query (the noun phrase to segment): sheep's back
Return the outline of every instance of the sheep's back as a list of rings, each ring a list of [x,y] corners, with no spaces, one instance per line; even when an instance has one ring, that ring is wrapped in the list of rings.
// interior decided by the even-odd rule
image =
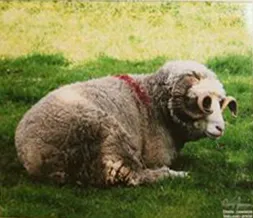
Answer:
[[[143,104],[134,91],[127,83],[115,77],[105,77],[100,79],[92,80],[83,83],[77,84],[78,93],[84,98],[86,99],[98,108],[116,119],[128,133],[134,137],[141,134],[143,122],[147,122],[145,115],[147,114],[147,110],[146,105]]]

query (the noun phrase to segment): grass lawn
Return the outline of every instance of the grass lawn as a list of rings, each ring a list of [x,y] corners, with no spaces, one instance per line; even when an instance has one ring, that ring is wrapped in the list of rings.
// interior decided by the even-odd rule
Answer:
[[[97,217],[178,217],[182,218],[189,217],[222,217],[222,202],[225,198],[229,201],[240,198],[243,203],[253,203],[253,145],[252,68],[252,52],[250,48],[251,41],[244,25],[242,11],[242,4],[194,3],[94,3],[67,2],[12,1],[8,2],[0,2],[0,200],[0,217],[64,217],[68,218]],[[228,94],[235,96],[239,104],[239,114],[237,119],[232,118],[226,110],[225,116],[227,129],[225,134],[218,142],[224,146],[219,148],[213,140],[205,139],[186,145],[178,162],[175,167],[191,172],[191,177],[187,179],[164,180],[156,184],[137,187],[116,187],[105,189],[90,187],[83,189],[71,186],[60,187],[52,184],[32,182],[17,159],[14,144],[14,132],[17,124],[27,110],[48,92],[64,84],[85,80],[110,74],[127,73],[152,73],[169,59],[192,59],[205,63],[216,72],[223,83]]]

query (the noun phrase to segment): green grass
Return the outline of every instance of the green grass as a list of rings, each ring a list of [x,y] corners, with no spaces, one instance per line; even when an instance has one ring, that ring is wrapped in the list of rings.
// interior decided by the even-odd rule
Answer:
[[[13,1],[9,3],[0,2],[0,57],[0,217],[65,217],[69,218],[94,217],[183,217],[222,217],[222,200],[240,197],[243,202],[253,203],[253,142],[252,71],[252,53],[249,48],[249,40],[242,21],[241,8],[231,4],[197,3],[146,4],[122,3],[118,4],[108,3],[66,3],[52,2],[42,3]],[[225,145],[218,149],[215,142],[207,139],[187,144],[183,150],[181,158],[175,164],[175,169],[183,169],[191,172],[191,177],[187,179],[164,180],[156,184],[137,187],[117,187],[102,189],[92,187],[82,188],[70,186],[58,186],[48,183],[39,183],[31,180],[17,159],[14,144],[14,133],[17,124],[27,110],[48,92],[64,84],[85,80],[110,74],[127,73],[146,73],[155,72],[167,59],[188,58],[204,62],[217,73],[224,85],[227,93],[236,97],[239,104],[239,114],[237,119],[232,118],[227,110],[225,114],[227,128],[224,136],[218,142]],[[88,27],[86,34],[90,41],[86,42],[81,36],[84,22]],[[63,47],[54,47],[53,40]],[[195,27],[197,31],[192,31],[189,25]],[[99,40],[107,37],[106,42]],[[119,20],[113,20],[115,15]],[[117,46],[120,52],[116,49],[112,46]],[[169,31],[164,31],[165,26]],[[95,33],[98,39],[94,38]]]
[[[212,69],[216,70],[229,94],[233,94],[238,100],[240,111],[238,119],[231,118],[226,112],[227,128],[225,136],[219,141],[225,145],[224,149],[217,149],[215,143],[207,139],[188,144],[183,151],[183,156],[175,168],[189,170],[192,175],[190,180],[183,180],[163,181],[157,184],[134,188],[119,187],[102,190],[90,187],[86,189],[68,186],[58,187],[51,184],[41,184],[32,182],[17,160],[13,140],[15,127],[26,110],[48,92],[53,89],[67,83],[101,76],[109,73],[114,74],[119,72],[126,73],[147,73],[155,70],[164,63],[165,58],[158,58],[147,61],[123,61],[103,56],[96,60],[83,65],[73,66],[60,55],[42,55],[37,54],[15,59],[7,59],[0,61],[1,71],[1,90],[0,101],[1,105],[0,112],[1,117],[0,124],[0,146],[1,150],[0,159],[0,182],[1,186],[0,197],[1,212],[3,216],[50,217],[191,217],[221,217],[221,200],[239,196],[245,201],[253,203],[253,195],[251,191],[253,187],[253,164],[252,133],[253,125],[252,121],[253,111],[251,105],[251,56],[232,56],[210,59],[207,63]]]

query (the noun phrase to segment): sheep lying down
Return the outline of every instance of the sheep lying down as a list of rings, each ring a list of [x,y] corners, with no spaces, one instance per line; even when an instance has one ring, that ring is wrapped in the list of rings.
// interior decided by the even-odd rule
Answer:
[[[237,108],[236,100],[232,97],[227,97],[222,85],[214,73],[203,65],[193,61],[172,61],[167,63],[154,74],[146,75],[132,75],[112,76],[66,85],[53,91],[43,98],[26,113],[16,129],[15,142],[18,156],[28,173],[35,178],[55,181],[59,183],[75,183],[80,185],[89,184],[101,186],[114,185],[120,183],[128,185],[137,185],[145,183],[151,183],[163,178],[184,177],[187,173],[170,169],[170,165],[186,142],[193,141],[206,137],[216,139],[223,135],[225,127],[222,113],[227,105],[233,116],[236,116]]]

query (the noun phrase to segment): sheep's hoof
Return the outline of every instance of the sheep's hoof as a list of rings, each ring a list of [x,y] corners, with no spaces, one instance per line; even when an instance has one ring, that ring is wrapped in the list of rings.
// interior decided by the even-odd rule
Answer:
[[[175,178],[190,178],[190,176],[188,172],[183,171],[179,171],[169,170],[170,177]]]
[[[181,171],[180,174],[181,172],[181,177],[184,178],[189,178],[187,179],[191,178],[190,173],[188,172]]]

